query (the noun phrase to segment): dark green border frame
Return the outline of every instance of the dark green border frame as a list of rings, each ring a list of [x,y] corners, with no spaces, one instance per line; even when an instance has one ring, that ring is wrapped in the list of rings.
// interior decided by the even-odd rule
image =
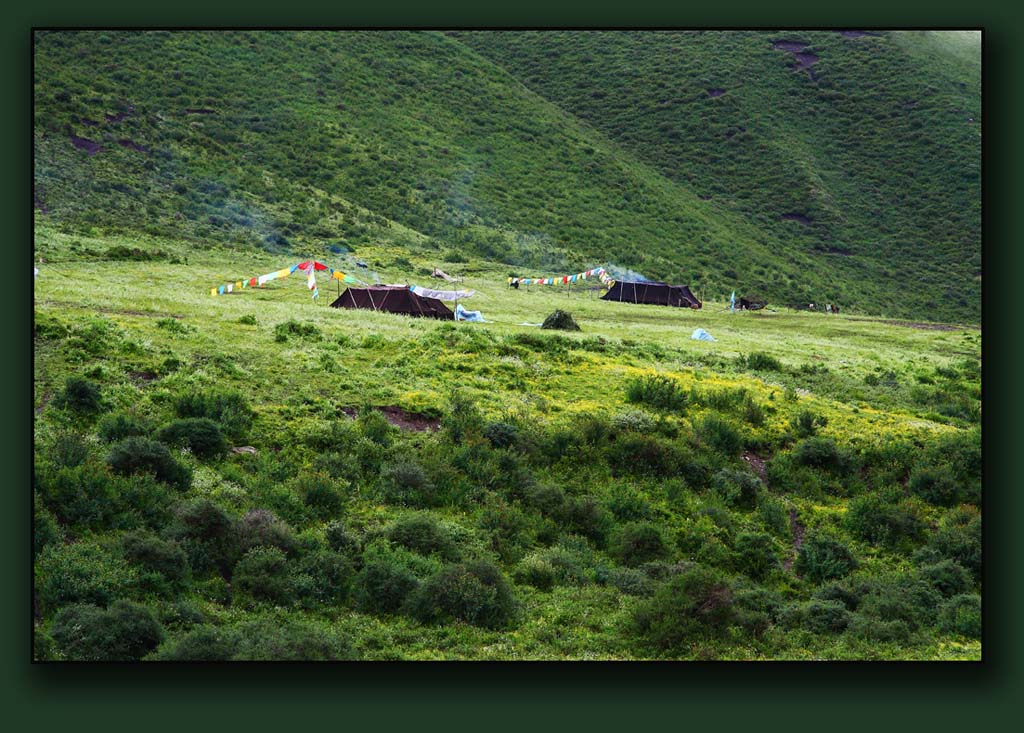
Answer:
[[[1010,721],[1021,680],[1021,639],[1017,626],[1022,592],[1015,561],[1020,555],[1020,495],[1008,459],[1020,394],[1012,373],[1019,348],[1012,280],[1020,270],[1021,217],[1014,172],[1022,168],[1019,80],[1024,69],[1020,17],[1004,3],[866,0],[849,10],[822,2],[716,2],[693,7],[664,2],[558,4],[525,0],[508,7],[472,2],[379,1],[360,5],[239,2],[218,5],[190,0],[145,7],[137,2],[37,0],[6,11],[1,25],[3,62],[3,219],[12,272],[2,292],[14,357],[2,361],[8,400],[0,449],[9,480],[2,482],[4,561],[9,591],[0,603],[3,695],[16,725],[79,728],[83,723],[186,726],[199,724],[292,726],[310,717],[327,726],[451,723],[488,727],[560,722],[578,728],[598,723],[639,728],[653,718],[677,728],[700,725],[869,726],[900,724],[919,728],[979,726],[1005,716]],[[31,463],[31,282],[21,272],[31,254],[30,28],[40,26],[112,26],[118,26],[687,27],[984,27],[984,375],[985,399],[985,661],[980,664],[573,664],[186,665],[30,665],[28,505]]]

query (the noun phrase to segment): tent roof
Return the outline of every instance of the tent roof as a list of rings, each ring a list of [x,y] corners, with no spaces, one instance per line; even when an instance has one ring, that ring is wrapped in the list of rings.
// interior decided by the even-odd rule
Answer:
[[[642,304],[652,304],[679,307],[701,308],[702,304],[686,285],[672,285],[660,282],[638,281],[617,281],[601,299]]]
[[[364,288],[349,287],[332,303],[330,307],[364,309],[402,314],[420,317],[430,317],[448,320],[454,320],[454,313],[437,299],[419,296],[404,286],[372,286]]]

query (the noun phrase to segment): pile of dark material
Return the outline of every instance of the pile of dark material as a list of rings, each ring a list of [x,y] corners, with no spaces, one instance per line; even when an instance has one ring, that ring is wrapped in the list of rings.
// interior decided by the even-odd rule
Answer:
[[[556,310],[545,319],[542,325],[542,329],[550,329],[572,331],[581,331],[580,327],[575,321],[570,313],[560,310]]]

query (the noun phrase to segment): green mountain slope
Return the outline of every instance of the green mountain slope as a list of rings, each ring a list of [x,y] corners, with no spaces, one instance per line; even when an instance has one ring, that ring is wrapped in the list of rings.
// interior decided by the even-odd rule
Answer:
[[[933,313],[949,309],[962,317],[977,316],[980,305],[980,86],[980,46],[977,34],[901,33],[871,35],[831,32],[749,32],[615,33],[468,33],[458,37],[521,78],[531,88],[593,126],[673,180],[749,218],[779,245],[780,254],[790,247],[836,254],[816,264],[843,272],[846,278],[869,277],[885,281],[890,299],[899,291]]]
[[[821,58],[813,67],[817,80],[787,68],[793,54],[774,50],[764,34],[665,34],[215,33],[65,33],[37,34],[35,94],[36,208],[47,221],[74,231],[142,232],[211,244],[316,252],[339,243],[353,249],[373,241],[507,263],[519,271],[610,263],[706,289],[709,296],[756,289],[776,302],[833,301],[867,312],[955,320],[979,319],[980,98],[975,67],[931,40],[801,34]],[[807,216],[811,225],[780,216]],[[708,87],[728,90],[711,99]]]

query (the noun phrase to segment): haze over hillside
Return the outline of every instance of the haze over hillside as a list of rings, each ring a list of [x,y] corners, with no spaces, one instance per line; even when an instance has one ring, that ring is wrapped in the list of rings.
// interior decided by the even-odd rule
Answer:
[[[863,312],[948,320],[980,320],[980,205],[981,130],[980,51],[976,35],[911,33],[605,32],[203,32],[50,32],[35,38],[35,194],[38,217],[73,231],[140,232],[193,241],[199,246],[260,247],[310,253],[383,241],[445,256],[494,260],[526,275],[612,263],[720,296],[729,292],[765,294],[774,303],[832,301]]]

